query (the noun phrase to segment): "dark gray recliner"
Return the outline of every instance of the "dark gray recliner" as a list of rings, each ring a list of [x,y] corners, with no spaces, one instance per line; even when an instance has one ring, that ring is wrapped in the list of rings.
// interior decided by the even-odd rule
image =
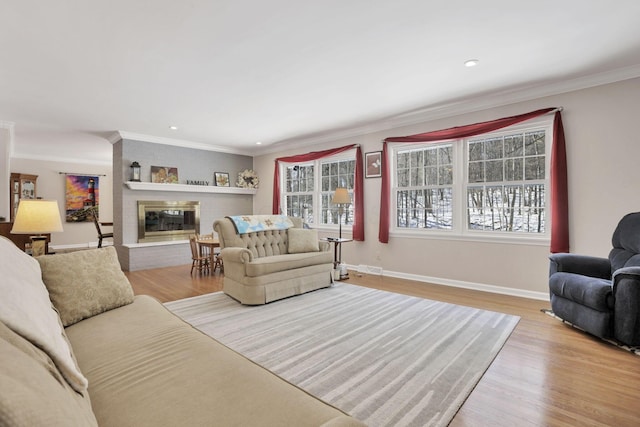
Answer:
[[[608,259],[564,253],[550,255],[549,287],[552,310],[557,316],[590,333],[601,338],[614,339],[626,345],[640,345],[640,212],[628,214],[621,219],[612,237],[613,248],[610,252]]]

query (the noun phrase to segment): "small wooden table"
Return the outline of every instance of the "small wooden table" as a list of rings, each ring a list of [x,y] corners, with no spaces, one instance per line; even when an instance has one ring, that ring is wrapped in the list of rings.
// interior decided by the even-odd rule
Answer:
[[[221,260],[216,260],[216,255],[214,252],[214,248],[220,247],[218,239],[212,238],[205,238],[201,237],[195,241],[200,249],[200,255],[204,255],[203,248],[207,248],[207,254],[209,257],[209,262],[212,269],[215,270],[216,266],[220,266],[222,271],[222,264]]]
[[[323,241],[335,244],[334,245],[334,269],[337,269],[341,262],[341,244],[344,243],[353,241],[353,239],[343,238],[334,238],[328,237],[330,238],[323,238],[319,240]],[[348,279],[348,274],[339,276],[341,280]]]

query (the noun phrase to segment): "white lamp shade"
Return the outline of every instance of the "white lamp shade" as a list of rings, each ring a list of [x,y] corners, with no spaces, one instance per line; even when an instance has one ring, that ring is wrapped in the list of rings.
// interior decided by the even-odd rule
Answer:
[[[339,187],[335,189],[335,192],[332,200],[332,204],[347,204],[351,203],[351,201],[347,188]]]
[[[39,234],[57,232],[63,231],[58,204],[56,200],[36,200],[24,199],[19,201],[18,209],[11,232],[13,234]]]

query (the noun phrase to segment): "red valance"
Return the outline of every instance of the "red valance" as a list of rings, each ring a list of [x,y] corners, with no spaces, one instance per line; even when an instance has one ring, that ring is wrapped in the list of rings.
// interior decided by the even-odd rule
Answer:
[[[280,188],[279,163],[298,163],[317,160],[322,158],[331,156],[349,150],[356,149],[356,160],[354,190],[353,188],[355,214],[352,232],[353,239],[357,241],[364,241],[364,218],[363,163],[360,145],[354,144],[337,148],[314,152],[292,156],[282,157],[275,159],[275,165],[273,185],[272,214],[280,214],[282,210],[280,204]]]
[[[388,243],[390,218],[390,182],[387,147],[389,142],[419,143],[430,142],[438,142],[453,139],[460,139],[494,131],[506,127],[555,111],[553,136],[555,141],[552,147],[550,179],[551,177],[551,252],[569,252],[568,213],[568,193],[565,140],[560,110],[553,108],[546,108],[520,115],[502,118],[495,120],[407,136],[386,138],[383,145],[381,195],[379,233],[379,242]]]

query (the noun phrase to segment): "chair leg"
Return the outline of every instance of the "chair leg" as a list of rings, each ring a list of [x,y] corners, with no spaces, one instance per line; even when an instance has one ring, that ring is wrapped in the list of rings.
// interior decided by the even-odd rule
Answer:
[[[98,248],[101,248],[102,246],[102,237],[100,236],[99,235]]]

